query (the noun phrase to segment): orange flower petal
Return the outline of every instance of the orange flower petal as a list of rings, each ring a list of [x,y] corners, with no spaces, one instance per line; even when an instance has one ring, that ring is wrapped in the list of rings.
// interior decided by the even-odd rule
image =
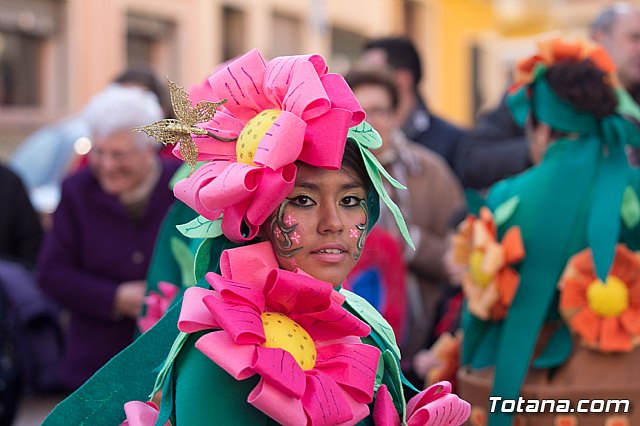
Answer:
[[[521,232],[519,227],[515,226],[510,228],[504,235],[501,243],[504,249],[505,255],[505,259],[506,263],[510,264],[518,262],[525,257],[525,252]]]
[[[589,53],[589,57],[596,65],[600,69],[605,72],[609,74],[613,74],[616,70],[616,66],[612,59],[603,47],[599,46],[593,50]]]
[[[631,283],[626,283],[628,284],[629,298],[629,304],[630,306],[640,308],[640,283],[637,281],[635,281]]]
[[[633,335],[640,335],[640,310],[631,308],[629,308],[621,315],[619,319],[621,324],[627,332]]]
[[[483,206],[480,210],[480,220],[485,226],[488,232],[490,233],[494,240],[497,238],[497,231],[492,212],[488,208]]]
[[[590,248],[586,248],[588,249],[583,250],[572,257],[571,261],[572,265],[576,268],[577,272],[582,275],[592,276],[595,278],[594,266],[593,261],[592,252]]]
[[[517,291],[518,285],[520,281],[520,276],[514,269],[510,268],[505,268],[499,272],[497,278],[497,283],[498,291],[500,295],[500,303],[507,307],[510,306]]]
[[[559,305],[561,310],[583,307],[587,305],[586,288],[588,284],[581,280],[573,278],[569,276],[563,276],[560,283],[561,290],[560,297],[560,301]]]
[[[591,344],[596,344],[600,333],[601,322],[601,318],[599,317],[589,309],[585,308],[576,314],[570,321],[571,328],[581,336],[586,343]]]
[[[557,415],[556,417],[555,415],[553,426],[576,426],[579,424],[575,415]]]
[[[576,61],[582,59],[582,53],[584,45],[578,42],[567,42],[561,39],[554,39],[552,46],[552,53],[554,62],[556,62],[568,60],[572,60]]]
[[[604,318],[602,321],[602,326],[600,336],[600,347],[603,351],[622,352],[627,352],[632,349],[631,338],[630,334],[624,329],[617,318]]]
[[[637,281],[640,270],[640,263],[631,250],[619,243],[616,247],[614,259],[610,274],[616,276],[626,283]]]
[[[610,416],[606,418],[604,425],[605,426],[629,426],[630,422],[628,417],[623,415],[613,415],[615,416]]]

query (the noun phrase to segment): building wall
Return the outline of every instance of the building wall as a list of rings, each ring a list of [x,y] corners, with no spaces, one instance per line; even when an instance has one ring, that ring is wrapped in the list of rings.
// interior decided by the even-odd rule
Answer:
[[[258,48],[265,56],[317,52],[326,56],[333,71],[346,72],[363,41],[368,38],[389,35],[407,35],[413,39],[421,53],[426,74],[421,89],[432,109],[461,125],[471,125],[479,108],[495,103],[505,88],[513,62],[533,49],[535,39],[549,34],[584,35],[586,25],[609,0],[208,0],[1,0],[0,5],[0,60],[3,47],[3,31],[18,31],[38,41],[34,88],[38,99],[35,105],[3,105],[0,85],[0,158],[6,157],[28,133],[42,125],[79,110],[94,93],[102,88],[133,59],[150,61],[159,76],[167,76],[185,86],[199,82],[220,63],[251,48]],[[4,74],[0,66],[0,83]]]

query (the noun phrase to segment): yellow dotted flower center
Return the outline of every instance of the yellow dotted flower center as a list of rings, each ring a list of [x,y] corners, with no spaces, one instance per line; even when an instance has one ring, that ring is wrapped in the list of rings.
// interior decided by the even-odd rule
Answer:
[[[469,258],[469,272],[474,283],[481,288],[485,288],[494,278],[493,274],[487,273],[483,271],[483,265],[485,257],[484,251],[480,249],[474,249],[471,254]]]
[[[262,346],[270,348],[280,348],[290,353],[303,370],[310,370],[314,368],[316,361],[317,353],[315,345],[311,337],[304,328],[285,315],[280,313],[270,312],[261,313],[261,318],[264,326],[266,341]]]
[[[249,121],[242,130],[236,144],[236,148],[237,162],[246,164],[255,165],[254,158],[260,142],[265,135],[269,130],[282,111],[275,109],[268,109],[263,111]]]
[[[627,310],[629,303],[629,295],[627,285],[621,280],[614,276],[608,276],[606,280],[606,285],[600,280],[595,280],[587,287],[587,295],[588,305],[591,310],[602,317],[608,318],[617,317]]]

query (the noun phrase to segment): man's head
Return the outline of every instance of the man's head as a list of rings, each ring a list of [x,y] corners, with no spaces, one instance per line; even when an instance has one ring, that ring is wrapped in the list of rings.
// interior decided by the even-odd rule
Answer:
[[[620,80],[628,90],[640,85],[640,8],[628,3],[616,3],[601,12],[599,16],[592,22],[590,29],[593,40],[600,44],[607,50],[617,67]]]
[[[422,70],[420,58],[414,45],[409,39],[398,37],[371,39],[366,45],[358,65],[358,69],[376,71],[386,71],[391,73],[398,93],[398,101],[397,115],[399,122],[404,123],[409,117],[419,100],[418,86],[422,78]]]
[[[398,93],[392,77],[386,73],[373,71],[352,71],[344,77],[353,91],[356,98],[366,113],[366,119],[379,133],[383,142],[382,147],[373,151],[376,156],[386,151],[390,145],[392,132],[397,128],[397,122],[396,111],[398,104]]]

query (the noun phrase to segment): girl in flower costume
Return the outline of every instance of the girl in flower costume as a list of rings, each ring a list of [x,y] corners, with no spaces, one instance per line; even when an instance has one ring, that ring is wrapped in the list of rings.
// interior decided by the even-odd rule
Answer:
[[[638,109],[616,81],[613,64],[601,47],[553,40],[540,44],[539,53],[518,65],[519,81],[507,99],[515,120],[528,129],[532,153],[539,152],[543,160],[527,172],[492,186],[478,213],[464,221],[454,242],[459,260],[468,266],[463,286],[467,300],[463,321],[462,367],[458,373],[460,395],[472,404],[471,425],[617,425],[640,424],[640,411],[586,414],[574,412],[580,399],[626,399],[640,402],[640,376],[634,372],[640,359],[639,340],[640,324],[640,263],[632,251],[638,249],[640,213],[637,192],[640,186],[637,170],[630,169],[625,154],[625,145],[637,145],[640,139],[637,127],[623,114],[638,119]],[[537,415],[534,399],[571,399],[571,405]],[[496,399],[495,412],[491,412],[490,395],[517,402],[520,395],[526,400],[517,412]]]
[[[182,90],[173,85],[172,98],[179,122],[159,122],[142,130],[164,142],[179,141],[175,152],[196,170],[175,185],[174,194],[201,216],[179,227],[184,235],[201,240],[193,261],[196,284],[186,289],[182,302],[175,305],[150,329],[52,412],[44,424],[119,424],[126,416],[128,425],[180,424],[261,425],[346,425],[359,424],[460,425],[468,418],[470,406],[453,394],[445,381],[423,391],[405,405],[398,350],[390,326],[363,299],[339,287],[360,256],[367,234],[379,216],[379,197],[390,207],[409,241],[401,214],[384,190],[380,174],[399,187],[377,162],[368,149],[380,146],[379,136],[363,119],[365,115],[341,76],[327,73],[325,61],[318,55],[278,57],[266,63],[255,49],[220,70],[209,79],[214,98],[193,107]],[[141,402],[163,392],[160,406]],[[225,104],[211,102],[226,98]]]

